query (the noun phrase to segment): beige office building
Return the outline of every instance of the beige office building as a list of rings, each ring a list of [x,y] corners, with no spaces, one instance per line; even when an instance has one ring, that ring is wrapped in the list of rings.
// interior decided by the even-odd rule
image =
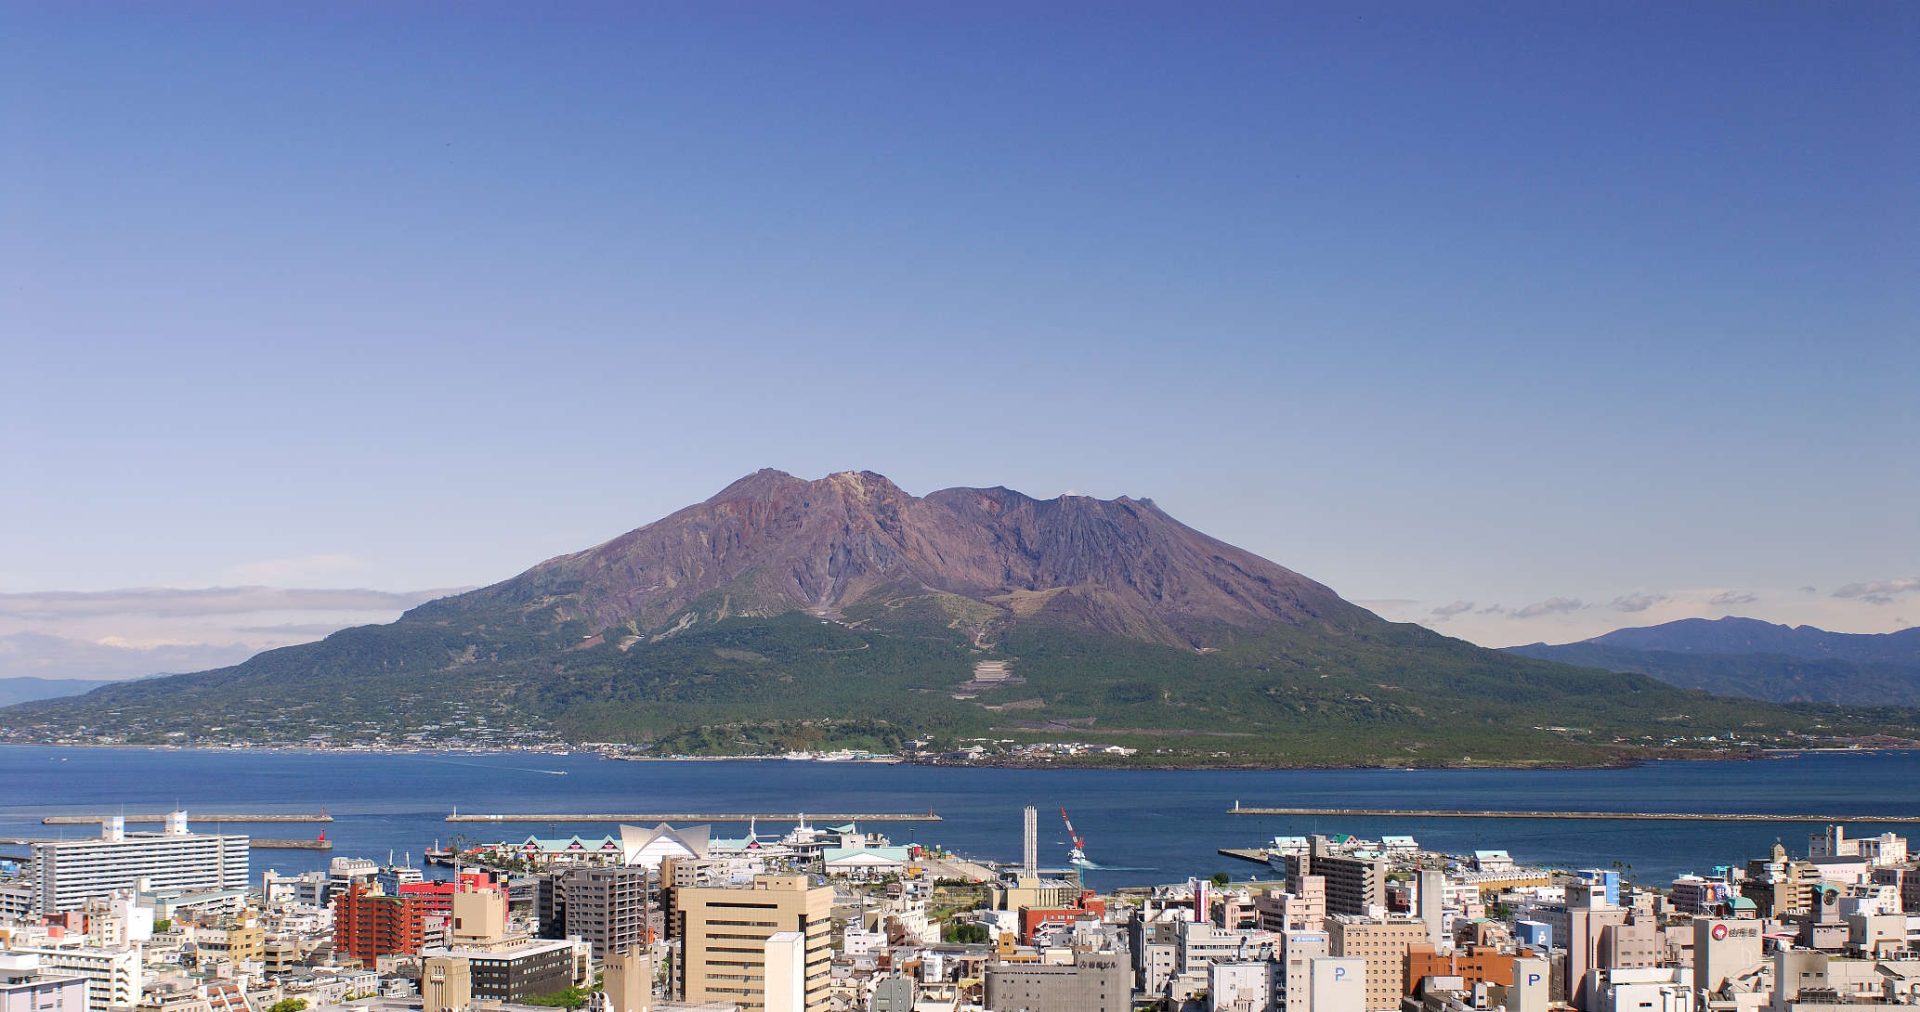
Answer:
[[[676,891],[674,933],[681,946],[681,958],[674,963],[675,991],[685,1002],[734,1002],[745,1012],[766,1012],[767,942],[781,932],[797,932],[804,937],[804,1005],[806,1012],[821,1012],[826,1008],[831,957],[831,887],[813,887],[805,875],[759,875],[745,888],[688,887]]]
[[[603,990],[607,999],[605,1012],[653,1012],[653,961],[644,949],[637,946],[627,950],[608,954],[603,962]]]
[[[1347,915],[1329,917],[1329,931],[1333,956],[1364,959],[1366,1008],[1370,1010],[1398,1010],[1406,993],[1408,952],[1413,945],[1427,943],[1427,925],[1421,921],[1409,919],[1379,921]]]

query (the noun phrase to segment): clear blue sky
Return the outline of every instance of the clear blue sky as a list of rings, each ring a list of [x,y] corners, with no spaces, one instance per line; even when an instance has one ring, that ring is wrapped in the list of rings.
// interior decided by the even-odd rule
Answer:
[[[1866,631],[1919,622],[1920,531],[1920,4],[1908,3],[1320,4],[1316,5],[0,4],[0,594],[253,584],[407,590],[484,583],[654,519],[754,468],[880,470],[916,493],[961,483],[1151,496],[1177,516],[1405,618],[1492,643],[1566,638],[1683,614],[1744,613]],[[115,636],[28,618],[24,603],[0,631]],[[128,641],[169,639],[130,618]]]

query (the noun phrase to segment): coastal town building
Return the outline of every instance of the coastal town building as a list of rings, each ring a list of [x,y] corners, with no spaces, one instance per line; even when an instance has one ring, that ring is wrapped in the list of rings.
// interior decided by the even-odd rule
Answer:
[[[811,885],[804,875],[758,875],[747,888],[692,887],[676,890],[673,932],[682,953],[675,965],[675,995],[689,1002],[732,1001],[748,1012],[766,1009],[767,941],[776,934],[795,931],[804,938],[801,963],[805,1012],[823,1012],[832,956],[831,929],[832,889]]]
[[[43,972],[40,956],[32,953],[0,952],[0,1012],[90,1012],[87,980],[76,976],[52,975]]]
[[[185,811],[168,813],[161,832],[127,832],[123,818],[114,815],[103,820],[98,837],[64,840],[45,840],[32,843],[33,910],[46,914],[78,909],[89,899],[138,890],[182,893],[246,888],[250,882],[248,836],[191,832]]]

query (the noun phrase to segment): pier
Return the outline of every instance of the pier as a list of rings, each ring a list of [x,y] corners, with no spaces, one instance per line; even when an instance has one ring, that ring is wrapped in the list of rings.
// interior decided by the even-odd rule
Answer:
[[[261,814],[227,813],[190,813],[188,823],[226,823],[249,824],[288,823],[330,823],[335,820],[328,813],[283,813]],[[74,825],[99,824],[114,816],[108,815],[50,815],[42,819],[43,825]],[[166,815],[142,813],[119,816],[128,824],[160,824],[166,822]]]
[[[940,822],[943,818],[931,811],[924,813],[857,813],[835,812],[779,813],[716,813],[682,812],[626,813],[525,813],[479,814],[455,813],[446,817],[446,822],[457,823],[740,823],[754,821],[781,822]]]
[[[1336,817],[1436,818],[1441,819],[1509,819],[1643,821],[1784,822],[1882,824],[1920,824],[1920,815],[1891,816],[1887,815],[1778,813],[1535,811],[1495,810],[1364,808],[1302,807],[1244,807],[1237,804],[1226,812],[1231,815]]]
[[[1265,849],[1251,848],[1218,848],[1217,853],[1221,855],[1264,865],[1268,864],[1268,853]]]

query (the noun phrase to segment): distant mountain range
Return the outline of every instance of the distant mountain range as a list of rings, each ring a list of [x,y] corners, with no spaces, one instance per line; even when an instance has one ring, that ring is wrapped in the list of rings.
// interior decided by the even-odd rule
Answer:
[[[1488,650],[1411,625],[1389,623],[1303,575],[1182,525],[1148,499],[1033,498],[1005,488],[951,488],[916,498],[875,472],[842,472],[811,481],[769,469],[746,476],[709,499],[588,550],[549,560],[503,583],[419,605],[392,624],[344,629],[319,642],[264,652],[234,667],[117,685],[0,711],[0,732],[16,740],[250,741],[507,740],[517,733],[644,744],[661,752],[765,752],[830,743],[893,750],[910,737],[1096,741],[1136,747],[1142,761],[1187,764],[1605,762],[1730,733],[1768,740],[1814,727],[1915,736],[1914,715],[1799,710],[1685,692],[1639,674],[1612,674]]]
[[[87,679],[56,679],[31,676],[0,677],[0,706],[7,706],[12,704],[81,694],[103,685],[110,684],[109,680]]]
[[[1584,641],[1560,645],[1539,643],[1510,648],[1511,652],[1540,659],[1649,675],[1676,686],[1720,694],[1783,702],[1809,701],[1858,705],[1920,706],[1920,627],[1884,634],[1835,633],[1809,626],[1786,626],[1747,618],[1729,617],[1716,620],[1686,619],[1655,626],[1623,629]]]

